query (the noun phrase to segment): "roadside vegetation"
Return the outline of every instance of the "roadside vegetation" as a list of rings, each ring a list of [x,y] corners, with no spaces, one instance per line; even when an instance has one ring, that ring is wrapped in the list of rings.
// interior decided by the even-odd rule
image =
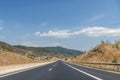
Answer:
[[[100,63],[98,62],[102,63],[100,62],[113,63],[120,63],[120,41],[116,41],[113,43],[111,43],[107,41],[101,41],[101,43],[93,48],[93,49],[90,50],[81,55],[74,58],[71,58],[71,61],[75,63],[79,63],[78,64],[81,62],[94,62],[97,63],[95,62]],[[99,68],[105,69],[118,70],[116,71],[120,70],[120,66],[111,66],[101,65],[87,64],[83,64],[85,65]]]
[[[0,41],[0,66],[7,65],[19,64],[23,64],[37,62],[44,62],[52,60],[62,59],[68,57],[80,55],[80,54],[84,52],[81,51],[73,50],[72,49],[68,49],[61,47],[57,46],[59,47],[31,47],[19,45],[14,46],[4,42]]]
[[[33,63],[33,60],[28,58],[24,56],[18,55],[20,54],[13,53],[6,51],[0,50],[0,66],[10,65],[19,64]]]

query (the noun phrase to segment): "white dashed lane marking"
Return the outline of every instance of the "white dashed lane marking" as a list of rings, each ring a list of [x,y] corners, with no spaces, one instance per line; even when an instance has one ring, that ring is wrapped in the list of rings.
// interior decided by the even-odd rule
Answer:
[[[51,68],[49,69],[48,70],[48,71],[52,71],[52,68]]]

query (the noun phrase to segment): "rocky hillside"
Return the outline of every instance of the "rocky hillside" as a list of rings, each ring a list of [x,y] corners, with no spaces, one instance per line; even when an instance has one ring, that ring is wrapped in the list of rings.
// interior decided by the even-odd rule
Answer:
[[[107,62],[120,63],[120,41],[115,41],[115,43],[113,44],[106,42],[100,42],[102,43],[96,46],[96,47],[89,51],[88,51],[82,55],[72,59],[73,61],[78,62],[86,62],[84,61],[89,62]]]

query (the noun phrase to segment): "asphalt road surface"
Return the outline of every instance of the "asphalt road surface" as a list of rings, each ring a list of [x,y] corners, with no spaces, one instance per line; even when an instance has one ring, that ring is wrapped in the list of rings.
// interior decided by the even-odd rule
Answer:
[[[25,71],[14,74],[1,75],[0,78],[0,80],[120,80],[120,74],[118,73],[107,72],[105,71],[99,70],[88,68],[81,66],[76,65],[67,63],[59,60],[60,61],[57,61],[53,63],[49,64],[39,67]]]

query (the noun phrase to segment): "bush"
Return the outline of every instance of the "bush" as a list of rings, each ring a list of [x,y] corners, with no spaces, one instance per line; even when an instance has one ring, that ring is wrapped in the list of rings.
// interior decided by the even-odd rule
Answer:
[[[120,43],[120,41],[115,41],[114,46],[118,49],[119,49]]]
[[[115,57],[112,61],[112,63],[117,63],[117,59]]]

